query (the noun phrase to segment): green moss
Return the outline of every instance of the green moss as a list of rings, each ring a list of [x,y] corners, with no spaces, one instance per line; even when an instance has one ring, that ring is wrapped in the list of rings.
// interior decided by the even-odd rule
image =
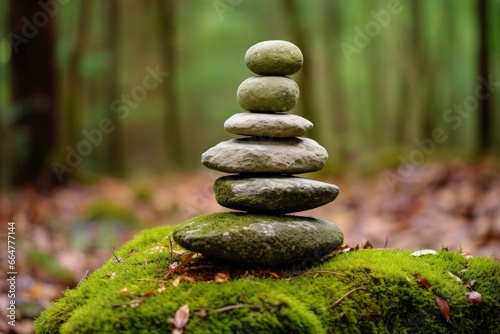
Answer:
[[[162,227],[144,232],[117,252],[122,262],[110,261],[87,278],[78,288],[67,290],[64,297],[57,301],[35,320],[36,333],[170,333],[172,328],[167,322],[181,305],[188,304],[190,308],[190,319],[186,327],[186,333],[459,333],[500,333],[500,263],[490,258],[465,259],[458,254],[442,251],[436,256],[411,257],[409,251],[386,250],[363,250],[334,256],[297,277],[277,280],[269,276],[242,276],[223,283],[198,282],[194,283],[182,282],[175,288],[171,283],[177,275],[168,279],[166,283],[136,280],[140,278],[161,280],[165,278],[167,267],[179,258],[169,254],[167,237],[172,233],[172,228]],[[476,279],[475,289],[482,294],[484,304],[468,304],[464,296],[468,290],[464,283],[458,283],[449,275],[448,271],[460,277],[465,282]],[[451,322],[446,324],[435,302],[435,294],[444,298],[450,305]],[[195,310],[220,308],[241,303],[250,306],[223,312],[207,312],[206,316],[199,315]],[[113,304],[127,303],[152,291],[156,294],[143,300],[137,307],[113,307]],[[432,287],[429,291],[414,277],[417,273],[426,278]],[[367,289],[353,292],[332,308],[332,304],[347,292],[360,287]],[[275,268],[275,272],[284,271],[291,273],[299,268],[295,267]],[[312,273],[312,271],[327,271],[345,274],[341,276],[331,273]],[[161,294],[157,289],[161,286],[167,287]],[[122,292],[125,287],[129,293]]]

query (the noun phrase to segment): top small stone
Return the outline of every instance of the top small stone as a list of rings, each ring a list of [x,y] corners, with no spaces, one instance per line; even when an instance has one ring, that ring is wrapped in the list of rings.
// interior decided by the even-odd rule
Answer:
[[[299,48],[295,45],[289,42],[280,40],[272,40],[258,43],[249,48],[245,55],[245,62],[248,68],[253,72],[260,75],[277,75],[281,76],[294,74],[300,70],[303,62],[303,56]]]

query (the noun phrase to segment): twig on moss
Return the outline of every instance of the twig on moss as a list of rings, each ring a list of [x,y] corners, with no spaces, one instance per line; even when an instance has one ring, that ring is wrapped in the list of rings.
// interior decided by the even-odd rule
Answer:
[[[118,258],[115,252],[116,248],[114,246],[113,249],[113,257],[115,258],[116,262],[121,263],[122,261],[122,259]]]
[[[155,282],[158,283],[170,283],[170,281],[164,280],[155,279],[141,278],[137,278],[137,281]]]
[[[344,299],[351,294],[355,292],[360,290],[364,290],[366,291],[367,289],[363,287],[358,287],[354,289],[353,289],[346,293],[342,296],[336,301],[331,305],[332,308],[336,306]]]
[[[145,300],[145,297],[140,297],[135,299],[134,299],[129,302],[117,304],[112,304],[110,305],[114,308],[119,307],[136,307]]]
[[[199,266],[194,266],[185,268],[186,271],[194,271],[210,269],[216,269],[216,266],[210,265],[201,265]]]
[[[266,303],[260,304],[243,304],[239,304],[231,305],[215,309],[204,309],[206,308],[199,309],[195,311],[195,314],[201,317],[202,317],[206,316],[207,312],[215,313],[219,313],[226,312],[237,309],[246,308],[269,308],[270,305]]]
[[[178,257],[183,255],[187,253],[189,252],[183,251],[175,251],[174,248],[174,242],[173,242],[171,237],[169,236],[168,235],[169,244],[170,248],[169,255],[173,256],[177,256]],[[194,252],[193,254],[195,254]]]
[[[168,238],[170,247],[170,251],[169,252],[172,257],[173,254],[173,242],[171,237],[170,236],[169,234]]]
[[[309,274],[323,274],[321,273],[337,275],[340,276],[345,277],[348,275],[332,271],[322,270],[316,270],[318,271],[314,271],[304,272],[296,275],[299,276]]]
[[[80,280],[77,285],[77,287],[80,286],[80,285],[85,279],[88,275],[89,273],[89,269],[87,269],[83,276]]]

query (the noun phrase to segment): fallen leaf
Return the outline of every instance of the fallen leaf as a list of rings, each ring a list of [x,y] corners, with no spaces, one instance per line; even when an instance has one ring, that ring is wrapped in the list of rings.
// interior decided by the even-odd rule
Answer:
[[[170,271],[174,271],[180,266],[181,262],[177,261],[173,262],[173,263],[168,266],[170,267],[168,267]]]
[[[411,256],[418,257],[426,255],[437,255],[437,252],[435,250],[429,249],[424,249],[426,250],[422,250],[416,251],[410,254]]]
[[[450,276],[451,277],[454,279],[456,280],[454,281],[461,283],[459,282],[463,282],[462,281],[459,277],[448,271],[447,272]]]
[[[192,283],[196,283],[197,281],[196,277],[188,274],[184,274],[179,277],[181,277],[181,281]]]
[[[145,292],[143,296],[146,297],[155,296],[155,292],[153,291],[148,291],[146,292]]]
[[[108,279],[113,278],[117,275],[113,272],[110,273],[108,273],[102,276],[102,278]]]
[[[370,241],[366,240],[367,241],[363,241],[361,247],[363,249],[370,249],[374,248],[372,244],[371,245]]]
[[[476,280],[473,280],[469,281],[466,285],[466,287],[472,290],[476,282]]]
[[[419,280],[424,286],[428,291],[431,287],[430,283],[420,274],[418,272],[416,275],[417,280]]]
[[[230,274],[227,272],[218,272],[215,277],[215,281],[218,283],[223,283],[229,280],[230,278]]]
[[[166,250],[168,248],[165,246],[156,246],[146,250],[146,252],[151,253],[158,252],[162,252]]]
[[[172,333],[176,333],[180,334],[183,333],[184,328],[187,324],[189,320],[189,307],[187,304],[182,306],[177,310],[174,318],[170,318],[168,319],[168,323],[175,327]]]
[[[473,257],[469,252],[463,251],[462,253],[461,251],[461,256],[467,259],[473,258]]]
[[[139,306],[140,304],[144,299],[142,298],[137,298],[133,300],[129,303],[129,306],[134,308]]]
[[[187,253],[183,253],[180,257],[181,261],[181,265],[185,265],[185,264],[189,263],[195,254],[196,253],[185,252]]]
[[[269,272],[269,276],[270,275],[277,279],[281,279],[280,275],[278,275],[278,274],[273,272]]]
[[[476,291],[466,292],[465,297],[466,301],[473,304],[481,304],[484,302],[480,293]]]
[[[177,287],[181,281],[181,276],[177,277],[172,283],[172,286]]]
[[[166,286],[162,286],[157,289],[158,293],[162,293],[166,290]]]
[[[451,316],[450,313],[450,309],[449,305],[446,300],[436,295],[435,297],[436,301],[437,304],[445,320],[449,323],[450,321]]]
[[[127,288],[125,288],[121,289],[118,293],[118,294],[132,298],[136,298],[135,297]]]

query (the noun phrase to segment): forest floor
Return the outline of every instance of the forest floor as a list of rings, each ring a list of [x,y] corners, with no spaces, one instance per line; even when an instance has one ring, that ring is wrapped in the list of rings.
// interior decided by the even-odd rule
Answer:
[[[113,255],[113,249],[120,246],[143,229],[163,225],[174,225],[199,214],[226,210],[216,203],[212,188],[213,180],[224,174],[206,170],[196,172],[131,180],[104,178],[89,186],[73,184],[54,190],[50,195],[37,193],[29,189],[16,190],[0,196],[1,239],[7,240],[7,221],[15,221],[16,263],[16,304],[18,313],[16,327],[7,326],[4,316],[0,322],[0,333],[32,333],[33,319],[68,287],[75,287],[82,278],[100,266]],[[491,256],[500,260],[500,160],[484,159],[473,164],[459,161],[430,163],[404,171],[404,178],[396,170],[386,171],[367,177],[352,174],[339,177],[323,177],[323,181],[339,185],[341,192],[334,202],[316,209],[298,213],[331,221],[339,225],[345,234],[345,241],[351,248],[368,240],[374,247],[407,249],[422,248],[461,250],[475,256]],[[9,302],[7,282],[3,279],[0,283],[0,309],[6,310]],[[0,253],[1,263],[7,263],[7,252]]]

